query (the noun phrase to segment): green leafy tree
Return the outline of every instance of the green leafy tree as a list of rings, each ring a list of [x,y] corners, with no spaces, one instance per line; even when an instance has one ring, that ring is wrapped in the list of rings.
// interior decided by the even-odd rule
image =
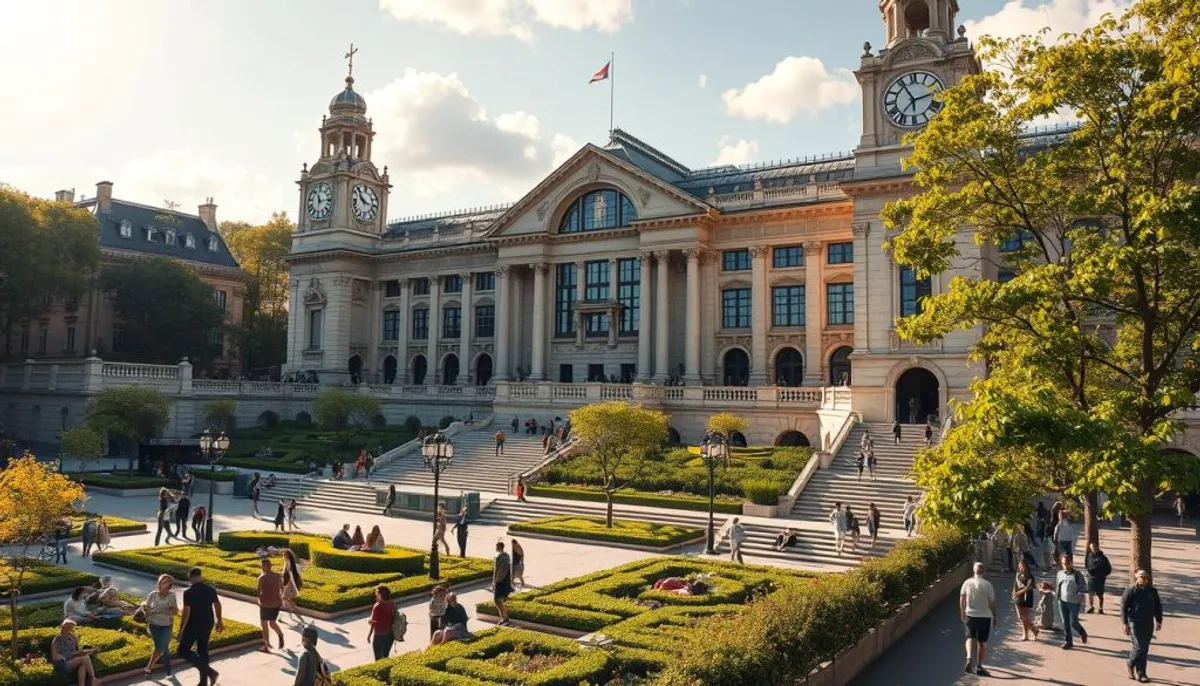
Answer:
[[[218,399],[207,404],[205,408],[205,419],[210,428],[222,432],[230,432],[236,428],[236,402],[231,399]]]
[[[569,417],[572,435],[583,443],[601,471],[606,499],[606,527],[613,528],[613,494],[638,477],[645,464],[648,455],[663,444],[668,434],[668,419],[666,414],[624,401],[612,401],[583,406],[570,412]]]
[[[156,436],[170,421],[171,400],[158,389],[141,386],[106,388],[90,400],[85,411],[85,422],[99,432],[124,439],[127,443],[129,451],[128,473],[132,475],[139,445],[143,440]]]
[[[344,451],[356,435],[370,427],[371,419],[382,412],[382,405],[378,397],[335,387],[322,391],[313,401],[313,416],[319,425],[334,436],[340,451]]]
[[[718,434],[724,437],[728,443],[734,433],[743,433],[747,431],[749,427],[749,422],[744,418],[732,413],[719,413],[711,416],[708,421],[707,426],[707,431],[714,434]]]
[[[242,355],[244,369],[261,369],[281,364],[286,360],[288,291],[288,267],[287,258],[295,225],[283,211],[275,214],[263,225],[252,225],[245,222],[223,222],[219,228],[231,252],[251,278],[247,284],[242,323],[231,332]]]
[[[107,453],[107,448],[104,435],[85,422],[77,427],[63,431],[61,435],[61,449],[64,456],[78,460],[80,472],[86,472],[89,463],[98,461]]]
[[[48,308],[52,298],[75,299],[83,293],[92,281],[99,258],[99,229],[96,219],[87,211],[68,204],[35,198],[0,183],[0,329],[5,335],[5,356],[12,354],[13,327],[20,323],[39,316]]]
[[[966,417],[975,424],[952,432],[951,445],[963,440],[969,450],[936,481],[929,460],[917,474],[936,497],[926,499],[933,512],[952,512],[955,497],[986,509],[988,488],[1017,493],[1029,488],[1019,473],[1022,445],[1011,446],[1005,433],[1021,426],[1024,449],[1041,451],[1055,477],[1074,481],[1065,491],[1084,495],[1088,540],[1095,540],[1095,492],[1107,493],[1110,507],[1131,519],[1131,567],[1151,568],[1150,512],[1156,493],[1194,486],[1195,472],[1161,450],[1178,428],[1176,412],[1192,403],[1200,380],[1197,335],[1200,319],[1200,191],[1196,182],[1200,167],[1200,73],[1195,52],[1200,16],[1193,3],[1176,0],[1143,0],[1123,19],[1106,18],[1093,28],[1048,45],[1038,37],[981,41],[983,61],[1005,66],[966,77],[960,86],[944,92],[942,112],[915,140],[911,164],[920,193],[887,206],[883,219],[898,234],[890,243],[896,259],[923,274],[939,273],[968,261],[982,266],[984,278],[959,277],[925,302],[922,313],[898,323],[901,337],[926,343],[959,328],[980,327],[983,336],[973,352],[998,379],[1013,381],[1026,372],[1030,388],[993,388]],[[1065,110],[1081,124],[1051,145],[1032,147],[1025,132],[1042,118]],[[967,478],[987,476],[978,461],[1000,453],[1013,464],[984,483]],[[1081,430],[1075,435],[1052,422],[1068,420]],[[1036,401],[1030,412],[1020,408],[1021,400]],[[1002,413],[985,418],[983,406]]]
[[[103,272],[100,280],[102,288],[109,294],[115,314],[124,322],[125,332],[123,349],[113,351],[119,357],[150,363],[165,364],[177,363],[185,357],[202,366],[214,357],[211,335],[221,327],[223,317],[213,297],[213,289],[191,270],[178,262],[164,258],[139,260],[110,267]]]

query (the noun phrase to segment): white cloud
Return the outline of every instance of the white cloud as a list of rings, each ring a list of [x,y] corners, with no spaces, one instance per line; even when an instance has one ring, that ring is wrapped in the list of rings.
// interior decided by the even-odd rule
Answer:
[[[758,155],[759,151],[759,143],[754,140],[738,140],[732,143],[731,136],[725,135],[718,141],[719,151],[717,157],[711,164],[716,165],[738,165],[745,164]]]
[[[379,0],[381,10],[402,21],[412,21],[439,25],[462,34],[507,35],[526,41],[534,39],[534,24],[579,31],[592,28],[607,32],[617,31],[622,24],[632,20],[632,0]]]
[[[699,77],[699,88],[706,88],[708,81],[708,76],[702,73]]]
[[[814,117],[824,110],[853,102],[859,97],[859,88],[851,72],[846,69],[828,70],[820,59],[809,57],[788,56],[778,63],[772,73],[764,76],[740,89],[729,89],[722,94],[728,114],[745,119],[787,123],[802,112]]]
[[[987,35],[999,38],[1005,38],[1034,33],[1047,26],[1051,29],[1050,38],[1056,38],[1064,32],[1076,33],[1097,23],[1104,14],[1109,13],[1118,16],[1130,7],[1130,0],[1050,0],[1044,3],[1033,0],[1009,0],[1000,10],[979,20],[963,22],[968,36],[974,38]]]

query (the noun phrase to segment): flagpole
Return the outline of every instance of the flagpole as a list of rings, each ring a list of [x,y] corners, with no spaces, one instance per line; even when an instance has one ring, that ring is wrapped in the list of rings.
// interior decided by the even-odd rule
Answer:
[[[614,110],[615,72],[615,52],[610,52],[610,59],[609,71],[610,91],[610,141],[612,137],[614,129],[614,120],[613,116]]]

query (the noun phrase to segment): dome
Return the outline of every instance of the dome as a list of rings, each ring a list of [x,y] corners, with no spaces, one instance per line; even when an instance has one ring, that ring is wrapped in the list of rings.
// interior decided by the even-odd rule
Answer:
[[[346,88],[333,97],[329,107],[331,114],[365,114],[367,109],[367,105],[364,98],[353,90],[353,77],[346,77]]]

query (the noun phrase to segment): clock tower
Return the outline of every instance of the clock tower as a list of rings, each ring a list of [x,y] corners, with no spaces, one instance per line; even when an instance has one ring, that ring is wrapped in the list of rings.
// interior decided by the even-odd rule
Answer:
[[[956,28],[955,21],[959,9],[958,0],[881,0],[879,6],[886,28],[886,45],[876,53],[868,42],[864,47],[860,68],[855,73],[863,91],[863,131],[856,152],[856,175],[880,176],[898,172],[901,159],[908,150],[900,143],[906,134],[918,131],[942,108],[935,95],[937,91],[957,85],[966,74],[976,73],[981,69],[974,50],[961,27]]]

